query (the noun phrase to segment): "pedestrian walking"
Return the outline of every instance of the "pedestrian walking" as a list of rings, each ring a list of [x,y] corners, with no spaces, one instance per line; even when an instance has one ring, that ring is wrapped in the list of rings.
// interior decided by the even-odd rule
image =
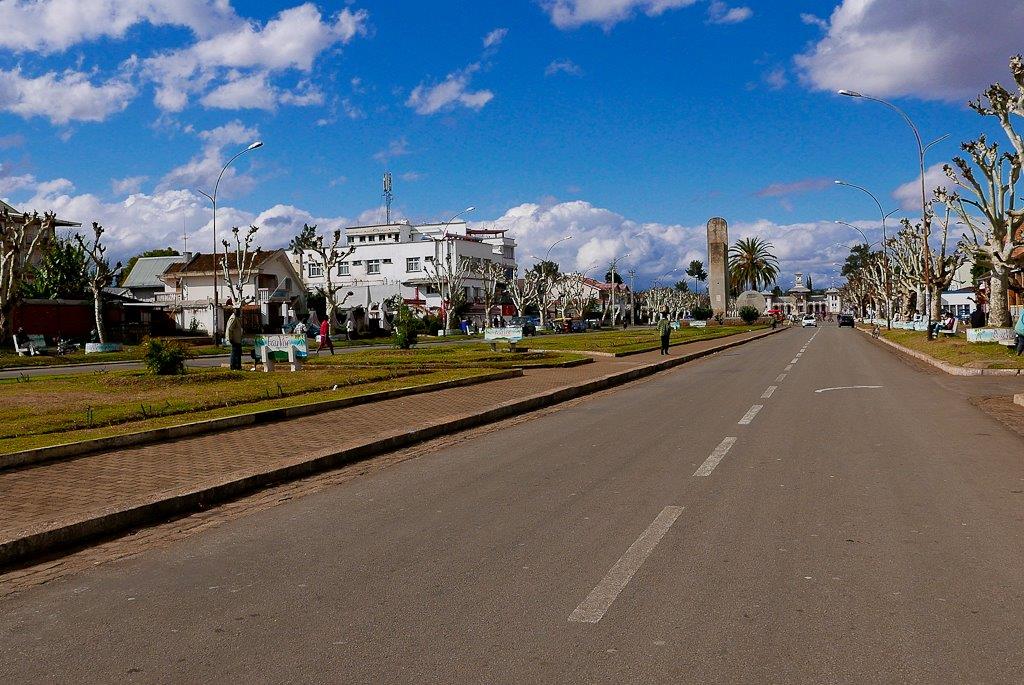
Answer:
[[[243,331],[240,311],[232,308],[231,313],[226,324],[226,336],[231,348],[230,361],[229,366],[231,370],[242,370],[241,356],[242,354],[242,337]]]
[[[330,327],[328,318],[326,317],[320,324],[319,343],[316,351],[317,355],[325,346],[330,350],[332,356],[334,353],[334,348],[330,336]]]
[[[1024,308],[1022,308],[1014,327],[1016,335],[1016,341],[1015,350],[1017,356],[1021,356],[1024,351]]]
[[[345,326],[346,336],[346,340],[351,341],[355,338],[355,328],[353,316],[352,317],[351,312],[346,318]]]
[[[669,320],[667,310],[662,315],[657,327],[661,342],[661,355],[669,355],[669,346],[672,329],[671,323]]]

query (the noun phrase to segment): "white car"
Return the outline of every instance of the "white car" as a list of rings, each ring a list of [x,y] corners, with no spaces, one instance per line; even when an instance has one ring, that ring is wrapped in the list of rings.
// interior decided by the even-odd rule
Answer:
[[[807,314],[802,318],[801,323],[801,327],[816,327],[816,320],[815,316],[811,314]]]

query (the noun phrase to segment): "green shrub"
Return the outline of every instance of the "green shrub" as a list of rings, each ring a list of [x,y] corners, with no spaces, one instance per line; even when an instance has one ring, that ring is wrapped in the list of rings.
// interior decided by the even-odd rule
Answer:
[[[713,312],[711,308],[706,306],[697,306],[692,309],[691,315],[694,320],[703,321],[707,321],[713,316]]]
[[[738,313],[743,322],[750,325],[757,321],[760,316],[760,312],[755,307],[747,305],[740,308]]]
[[[399,306],[394,318],[393,344],[400,349],[409,349],[417,343],[417,336],[424,323],[418,319],[412,311],[406,304],[402,303]]]
[[[178,341],[155,338],[147,338],[143,344],[143,359],[148,370],[152,373],[158,375],[178,375],[186,373],[185,361],[194,356],[187,346]]]

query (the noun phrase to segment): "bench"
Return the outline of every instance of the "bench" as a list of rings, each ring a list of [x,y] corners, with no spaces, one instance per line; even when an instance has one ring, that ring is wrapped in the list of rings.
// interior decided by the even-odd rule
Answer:
[[[502,342],[507,343],[509,348],[509,352],[514,352],[518,350],[517,345],[523,338],[523,326],[512,326],[510,327],[503,327],[485,328],[484,333],[484,340],[489,344],[491,351],[497,351],[497,343]]]
[[[43,354],[49,350],[43,335],[27,335],[28,341],[25,347],[20,347],[16,336],[13,336],[14,344],[14,348],[18,356],[31,356]]]
[[[959,319],[954,319],[954,324],[952,329],[940,329],[936,332],[950,336],[955,336],[957,332],[959,323]]]

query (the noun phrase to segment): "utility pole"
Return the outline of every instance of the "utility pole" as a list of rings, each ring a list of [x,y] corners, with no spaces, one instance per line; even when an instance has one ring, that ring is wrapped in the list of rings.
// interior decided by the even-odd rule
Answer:
[[[634,320],[635,302],[634,298],[636,270],[631,268],[628,273],[630,280],[630,301],[629,324],[631,327],[635,324]]]

